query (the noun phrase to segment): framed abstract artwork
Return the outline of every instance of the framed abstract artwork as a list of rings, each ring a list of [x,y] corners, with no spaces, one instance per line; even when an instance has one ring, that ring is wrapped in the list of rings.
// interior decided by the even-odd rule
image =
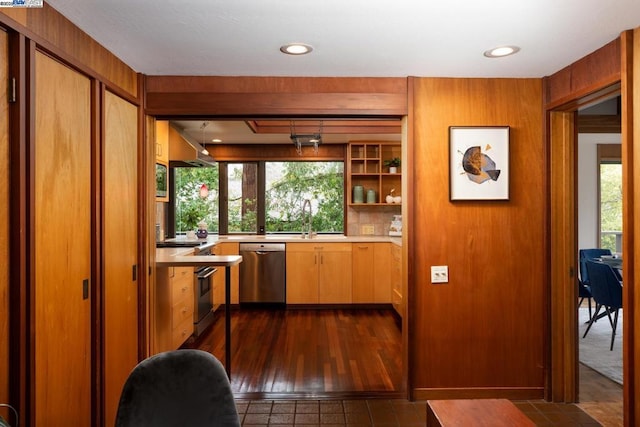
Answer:
[[[450,201],[467,200],[509,200],[509,142],[510,130],[509,126],[488,126],[484,127],[456,126],[450,126],[449,131]]]

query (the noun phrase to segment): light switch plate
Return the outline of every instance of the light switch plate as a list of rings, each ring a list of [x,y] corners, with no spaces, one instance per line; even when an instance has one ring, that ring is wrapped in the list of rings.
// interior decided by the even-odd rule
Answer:
[[[431,283],[448,283],[448,266],[431,266]]]
[[[361,234],[366,235],[373,235],[375,231],[375,228],[373,224],[363,224],[361,228]]]

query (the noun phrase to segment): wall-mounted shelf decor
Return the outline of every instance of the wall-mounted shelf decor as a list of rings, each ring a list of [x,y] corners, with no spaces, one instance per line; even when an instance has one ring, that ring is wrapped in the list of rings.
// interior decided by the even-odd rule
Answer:
[[[385,166],[385,162],[392,159],[401,157],[401,145],[397,142],[351,142],[348,147],[347,178],[348,206],[388,206],[385,200],[387,195],[395,188],[394,195],[398,196],[401,188],[401,169],[394,173],[389,172],[389,166]],[[375,198],[366,197],[371,189],[375,194]],[[363,198],[359,197],[361,190],[361,186],[364,194]]]

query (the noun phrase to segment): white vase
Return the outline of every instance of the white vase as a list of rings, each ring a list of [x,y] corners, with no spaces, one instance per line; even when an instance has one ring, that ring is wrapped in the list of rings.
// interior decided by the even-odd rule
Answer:
[[[393,166],[390,166],[389,169],[389,173],[393,173],[393,174],[397,173],[397,167]]]

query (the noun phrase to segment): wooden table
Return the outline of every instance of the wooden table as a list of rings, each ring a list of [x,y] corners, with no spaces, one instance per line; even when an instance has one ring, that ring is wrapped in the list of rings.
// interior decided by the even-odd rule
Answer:
[[[520,426],[535,427],[535,424],[510,401],[506,399],[462,399],[458,400],[427,400],[427,427],[448,427],[453,426],[476,427],[515,427]]]
[[[230,380],[231,366],[231,313],[230,309],[231,305],[231,267],[237,265],[242,262],[242,256],[238,255],[213,255],[177,256],[156,257],[156,267],[194,266],[195,267],[209,266],[216,267],[225,267],[225,271],[226,275],[225,280],[225,369]]]

